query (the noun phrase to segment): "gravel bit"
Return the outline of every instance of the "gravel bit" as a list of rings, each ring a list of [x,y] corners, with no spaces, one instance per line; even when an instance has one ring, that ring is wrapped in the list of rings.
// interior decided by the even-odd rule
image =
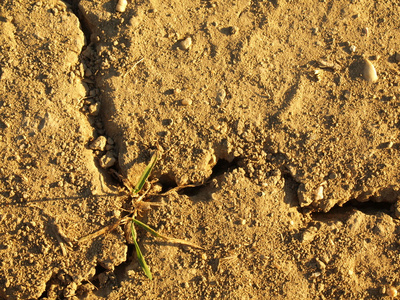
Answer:
[[[107,153],[100,158],[99,162],[101,167],[105,169],[112,167],[115,164],[116,160],[115,155],[113,151],[108,151]]]
[[[224,101],[226,97],[226,93],[225,89],[220,89],[217,94],[216,101],[219,103],[217,104],[221,104]]]
[[[95,150],[104,151],[104,149],[107,143],[107,138],[104,136],[100,136],[92,142],[89,146],[90,149]]]
[[[187,50],[191,47],[192,43],[192,39],[190,36],[186,38],[180,41],[179,40],[178,47],[182,50]]]

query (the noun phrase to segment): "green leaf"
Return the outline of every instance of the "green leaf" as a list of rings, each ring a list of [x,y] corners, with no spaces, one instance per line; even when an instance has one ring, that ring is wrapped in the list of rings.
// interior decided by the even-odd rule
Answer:
[[[146,224],[143,223],[139,221],[134,218],[132,218],[132,221],[136,224],[142,227],[147,231],[153,235],[154,236],[158,237],[165,238],[164,236],[160,234],[156,231],[150,227]]]
[[[134,194],[136,194],[142,189],[150,174],[155,165],[156,162],[158,158],[157,150],[153,155],[149,163],[146,167],[140,178],[133,191]]]
[[[152,280],[152,275],[150,270],[141,252],[138,244],[136,239],[137,237],[136,231],[134,227],[134,222],[131,222],[131,231],[134,244],[139,263],[147,277],[151,280]]]
[[[134,218],[132,218],[133,223],[134,223],[140,226],[150,233],[154,236],[159,237],[169,242],[174,243],[180,244],[188,246],[195,248],[204,250],[204,248],[193,243],[192,242],[180,239],[169,237],[165,235],[159,233],[147,225],[139,221]]]

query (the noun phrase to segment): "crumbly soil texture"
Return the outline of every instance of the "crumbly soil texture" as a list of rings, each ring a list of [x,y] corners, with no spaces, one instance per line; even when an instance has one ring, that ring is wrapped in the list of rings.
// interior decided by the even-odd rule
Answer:
[[[0,299],[392,299],[400,287],[400,175],[399,171],[400,131],[400,5],[398,1],[334,0],[218,0],[65,0],[5,0],[0,3],[0,246]],[[138,208],[137,218],[162,234],[196,244],[199,248],[166,241],[153,236],[137,227],[138,243],[153,275],[152,281],[142,272],[135,249],[120,222],[134,208]],[[159,158],[144,190],[143,202],[137,204],[130,193],[155,151]]]

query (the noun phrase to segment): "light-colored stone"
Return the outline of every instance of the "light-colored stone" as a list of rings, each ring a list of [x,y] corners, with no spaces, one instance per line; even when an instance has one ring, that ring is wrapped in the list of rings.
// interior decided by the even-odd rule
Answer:
[[[192,43],[192,38],[189,36],[182,40],[178,43],[178,47],[182,50],[187,50],[191,47]]]
[[[99,163],[100,161],[100,166],[105,169],[112,167],[115,164],[116,160],[114,153],[112,151],[108,151],[107,153],[100,158]]]
[[[104,151],[104,149],[107,143],[107,138],[104,136],[100,136],[92,142],[89,146],[89,148],[93,150],[97,150]]]
[[[375,68],[371,61],[370,61],[367,59],[365,59],[364,64],[363,75],[365,80],[372,83],[377,81],[378,79],[377,73]]]

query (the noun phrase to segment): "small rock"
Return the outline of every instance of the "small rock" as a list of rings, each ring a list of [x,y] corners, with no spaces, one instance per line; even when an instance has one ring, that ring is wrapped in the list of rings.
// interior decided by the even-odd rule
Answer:
[[[99,114],[100,110],[100,103],[98,102],[95,103],[90,105],[88,110],[90,115],[95,116],[97,116]]]
[[[104,136],[100,136],[92,142],[89,146],[90,149],[95,150],[104,151],[104,149],[107,143],[107,138]]]
[[[186,38],[180,41],[179,40],[178,47],[182,50],[187,50],[191,47],[192,43],[192,39],[190,36]]]
[[[77,288],[77,284],[75,282],[71,282],[64,290],[64,297],[68,298],[71,297],[75,296],[75,295]]]
[[[396,62],[400,62],[400,53],[398,52],[395,53],[395,58]]]
[[[96,43],[100,42],[100,36],[96,35],[98,34],[92,33],[90,37],[91,44],[92,43]]]
[[[92,70],[91,72],[90,68],[87,68],[85,71],[85,75],[84,73],[85,77],[89,77],[93,75]]]
[[[335,172],[331,172],[329,175],[329,179],[333,179],[332,180],[337,178],[338,176]]]
[[[318,186],[314,193],[314,199],[315,201],[319,201],[324,199],[324,185],[322,184],[319,186]]]
[[[192,104],[192,100],[187,98],[183,99],[181,103],[183,104],[181,105],[188,106]]]
[[[127,4],[127,0],[119,0],[116,6],[116,11],[119,12],[124,12],[126,9]]]
[[[356,50],[356,46],[352,45],[349,47],[350,52],[354,53]]]
[[[396,288],[392,286],[388,287],[386,292],[388,296],[392,297],[396,297],[398,294],[398,292]]]
[[[239,28],[236,26],[231,26],[230,28],[229,26],[229,31],[230,35],[234,35],[238,33],[239,32]]]
[[[316,258],[316,262],[319,269],[322,271],[326,269],[326,264],[323,262],[318,258]]]
[[[365,218],[365,214],[364,214],[360,211],[356,211],[350,216],[346,223],[348,227],[352,232],[356,232],[360,227],[363,222],[364,224]]]
[[[112,145],[114,145],[114,140],[110,137],[108,137],[107,140],[107,144]]]
[[[372,83],[377,81],[378,79],[377,73],[375,68],[373,64],[367,59],[365,59],[363,73],[364,79]]]
[[[99,279],[100,286],[104,286],[107,283],[108,279],[108,274],[105,272],[101,273],[98,276],[98,281]]]
[[[225,89],[220,89],[217,94],[216,101],[220,104],[224,101],[226,97],[226,93]]]
[[[116,160],[114,153],[112,151],[108,151],[107,153],[100,158],[99,162],[101,167],[105,169],[112,167],[115,164]]]
[[[400,218],[400,198],[394,205],[394,213],[396,218]]]
[[[303,232],[302,239],[301,241],[304,242],[308,242],[313,240],[316,234],[317,230],[317,228],[313,226],[312,226]]]
[[[348,100],[350,98],[351,94],[351,92],[349,90],[345,90],[344,89],[343,94],[344,99]]]

